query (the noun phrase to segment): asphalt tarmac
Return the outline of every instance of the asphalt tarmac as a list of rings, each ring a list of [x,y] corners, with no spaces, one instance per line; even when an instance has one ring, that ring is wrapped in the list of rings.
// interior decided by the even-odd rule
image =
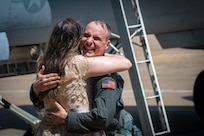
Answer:
[[[204,136],[204,121],[199,118],[195,111],[193,101],[193,88],[196,77],[204,68],[204,50],[197,50],[178,48],[162,49],[158,42],[153,35],[148,36],[152,55],[163,99],[171,132],[163,135],[166,136]],[[37,116],[36,110],[33,107],[30,101],[29,96],[29,89],[31,84],[35,78],[35,74],[28,74],[26,75],[15,76],[0,78],[0,95],[5,99],[11,103],[16,105],[33,115]],[[27,124],[21,119],[8,110],[0,106],[0,136],[22,136],[29,127],[31,126]],[[125,103],[125,107],[133,116],[135,122],[137,126],[141,129],[140,118],[139,120],[137,104],[134,97],[128,72],[121,72],[125,82],[123,97]],[[157,117],[156,116],[157,107],[153,103],[149,102],[150,108],[153,118]],[[146,94],[151,93],[151,87],[149,84],[145,84],[144,87]],[[144,74],[143,82],[147,82],[148,75],[143,71],[140,72]],[[155,127],[157,128],[159,124],[156,119]]]

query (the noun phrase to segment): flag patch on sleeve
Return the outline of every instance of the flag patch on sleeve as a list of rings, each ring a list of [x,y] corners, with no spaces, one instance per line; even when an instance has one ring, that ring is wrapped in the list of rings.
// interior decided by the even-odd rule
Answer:
[[[108,79],[102,81],[102,88],[115,89],[116,87],[115,82],[112,80],[106,80]]]

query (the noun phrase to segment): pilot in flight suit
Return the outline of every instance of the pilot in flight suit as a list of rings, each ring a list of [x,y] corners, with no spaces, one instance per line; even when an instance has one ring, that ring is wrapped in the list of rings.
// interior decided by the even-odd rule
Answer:
[[[141,136],[142,135],[139,129],[132,131],[133,123],[133,119],[131,115],[126,111],[123,109],[124,105],[123,101],[121,97],[123,89],[124,81],[121,76],[117,73],[107,75],[98,77],[91,78],[91,81],[93,86],[93,90],[91,90],[93,94],[92,104],[90,112],[84,113],[79,113],[71,111],[68,112],[68,115],[66,119],[67,121],[67,130],[70,131],[84,133],[94,132],[102,130],[105,130],[107,136],[108,135],[118,135],[119,132],[121,136],[130,134],[130,136],[133,135]],[[43,103],[34,95],[32,86],[31,84],[30,95],[31,100],[35,106],[39,108],[43,108]],[[128,115],[126,119],[126,117],[121,117],[124,115]],[[124,128],[124,126],[127,126],[131,128]],[[123,121],[128,119],[127,123]],[[128,125],[126,124],[129,123]]]

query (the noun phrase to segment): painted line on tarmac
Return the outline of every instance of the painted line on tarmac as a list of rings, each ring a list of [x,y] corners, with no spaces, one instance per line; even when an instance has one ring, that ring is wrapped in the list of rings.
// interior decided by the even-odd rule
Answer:
[[[191,93],[194,91],[190,90],[161,90],[161,93]],[[122,92],[125,92],[130,93],[128,92],[132,93],[134,91],[132,90],[125,90]],[[145,90],[145,92],[153,92],[153,90]]]
[[[162,93],[191,93],[194,91],[190,90],[161,90]],[[29,92],[29,90],[0,90],[0,93],[11,93],[15,92],[18,93],[22,93]],[[132,90],[125,90],[122,92],[128,92],[126,93],[133,92],[133,90]],[[153,90],[145,90],[145,92],[153,92]]]
[[[11,93],[15,92],[18,93],[22,93],[29,92],[29,90],[0,90],[0,93]]]

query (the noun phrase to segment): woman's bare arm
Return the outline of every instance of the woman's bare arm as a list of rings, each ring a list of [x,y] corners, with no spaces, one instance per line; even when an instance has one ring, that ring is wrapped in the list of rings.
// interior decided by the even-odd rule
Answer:
[[[87,72],[85,77],[86,79],[92,77],[99,76],[111,73],[124,71],[127,70],[132,67],[132,64],[129,59],[126,58],[120,55],[106,54],[105,55],[105,56],[90,57],[88,58],[89,68]]]

